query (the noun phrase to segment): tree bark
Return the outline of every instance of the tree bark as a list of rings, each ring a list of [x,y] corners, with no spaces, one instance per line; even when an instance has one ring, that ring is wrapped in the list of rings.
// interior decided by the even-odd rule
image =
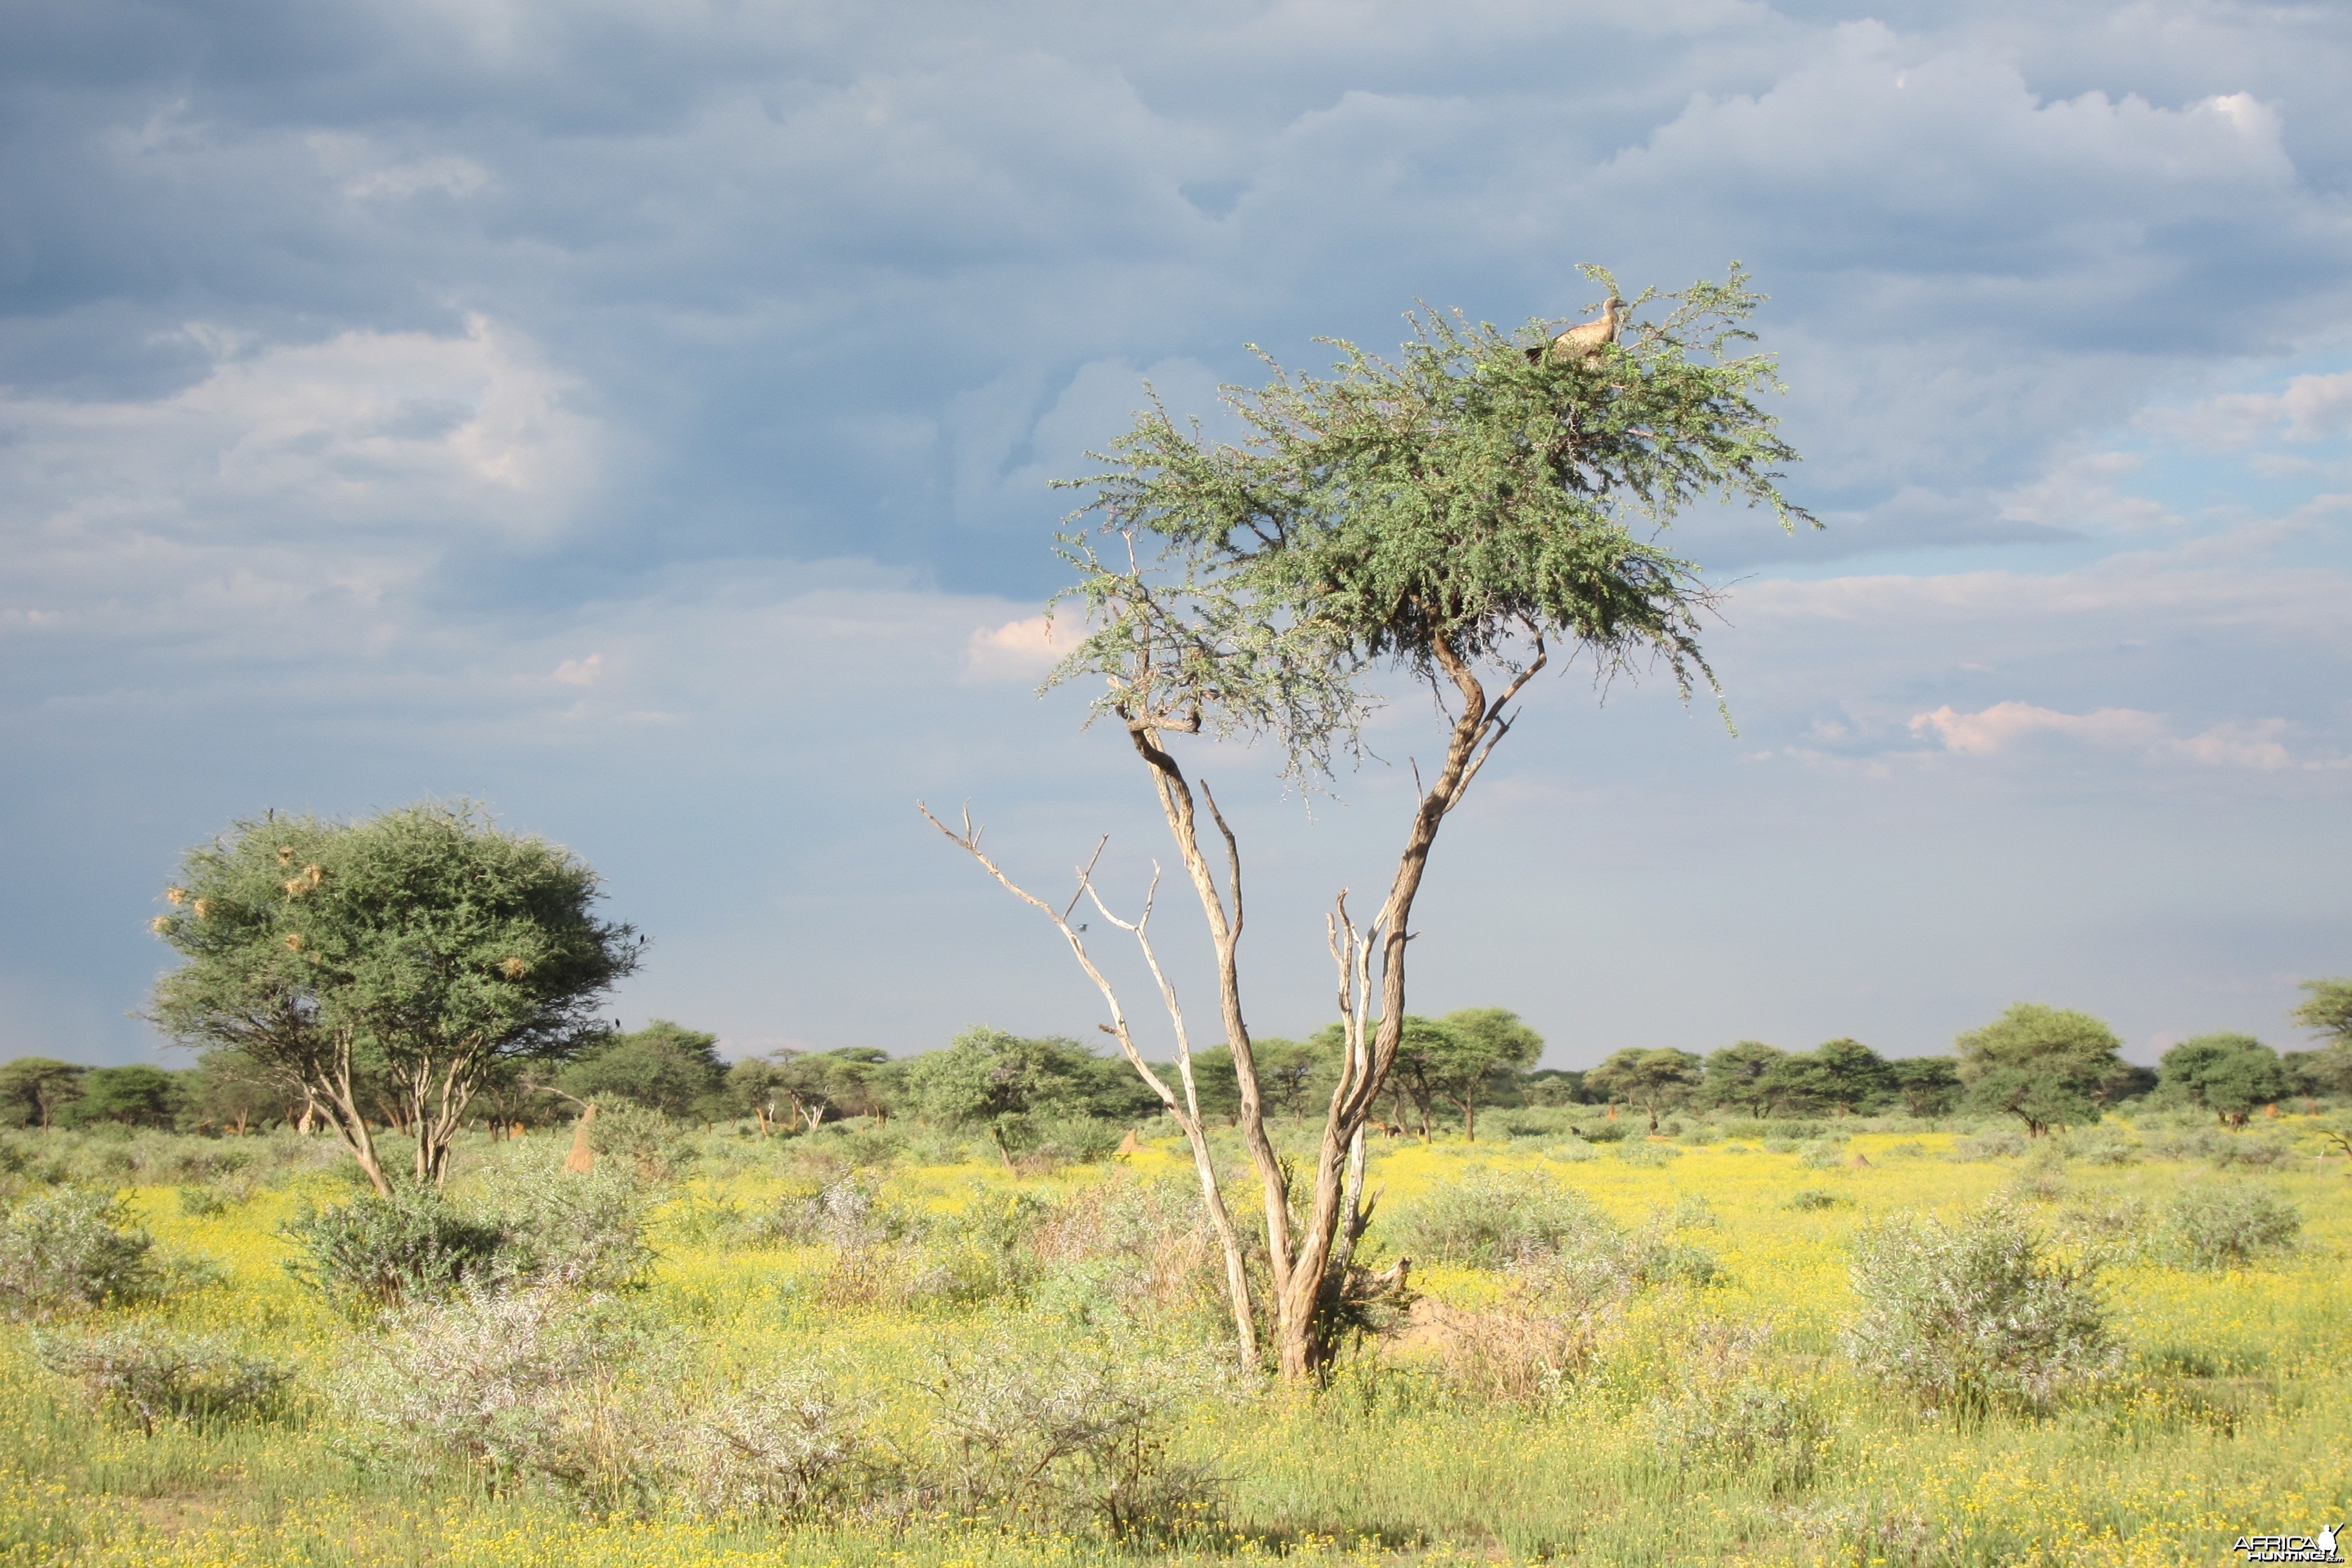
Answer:
[[[1345,1063],[1332,1097],[1312,1173],[1312,1203],[1294,1235],[1289,1176],[1265,1131],[1263,1098],[1240,995],[1236,951],[1244,917],[1238,846],[1211,795],[1207,804],[1226,845],[1232,910],[1201,847],[1194,796],[1181,767],[1160,741],[1161,731],[1184,729],[1145,713],[1129,719],[1129,738],[1151,773],[1165,816],[1208,921],[1217,963],[1221,1008],[1240,1090],[1242,1136],[1262,1185],[1280,1370],[1286,1380],[1306,1381],[1319,1374],[1332,1348],[1322,1341],[1323,1308],[1340,1282],[1333,1253],[1341,1230],[1350,1157],[1399,1051],[1403,1023],[1409,920],[1439,828],[1510,725],[1500,710],[1547,662],[1541,645],[1528,668],[1515,676],[1500,700],[1491,702],[1473,667],[1440,639],[1433,654],[1461,701],[1437,780],[1420,795],[1387,899],[1371,929],[1380,934],[1382,957],[1380,1019],[1366,1061]]]

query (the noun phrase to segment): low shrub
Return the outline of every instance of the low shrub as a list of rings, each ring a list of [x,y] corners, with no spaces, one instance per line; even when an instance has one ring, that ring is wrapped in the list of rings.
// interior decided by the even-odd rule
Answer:
[[[2238,1167],[2269,1169],[2292,1158],[2293,1149],[2285,1140],[2261,1134],[2228,1131],[2214,1126],[2201,1125],[2155,1131],[2146,1138],[2143,1150],[2149,1159],[2171,1161],[2206,1160],[2220,1168]]]
[[[1607,1120],[1584,1125],[1577,1130],[1580,1137],[1592,1143],[1607,1143],[1622,1142],[1629,1138],[1629,1129],[1623,1121],[1617,1120]]]
[[[1825,1123],[1818,1121],[1780,1119],[1772,1121],[1766,1125],[1765,1136],[1775,1139],[1801,1142],[1833,1135],[1842,1140],[1846,1134],[1840,1132],[1836,1133]]]
[[[867,1402],[843,1394],[838,1379],[818,1367],[805,1367],[778,1373],[718,1401],[688,1423],[678,1456],[684,1490],[696,1507],[706,1514],[802,1522],[836,1515],[887,1489],[893,1466],[868,1429]]]
[[[1221,1321],[1227,1309],[1222,1249],[1203,1216],[1198,1186],[1189,1179],[1140,1180],[1122,1173],[1074,1192],[1027,1223],[1024,1245],[1036,1276],[1032,1300],[1041,1310],[1072,1321],[1113,1326],[1149,1316],[1160,1323]]]
[[[177,1189],[176,1196],[181,1214],[192,1217],[205,1217],[225,1213],[232,1205],[230,1197],[217,1188],[208,1185],[183,1185]]]
[[[1615,1152],[1618,1159],[1623,1163],[1644,1168],[1661,1168],[1682,1157],[1681,1151],[1667,1143],[1629,1140],[1619,1144]]]
[[[146,1435],[152,1436],[159,1420],[226,1418],[262,1413],[276,1404],[293,1373],[289,1367],[269,1359],[246,1355],[217,1336],[185,1333],[155,1323],[134,1323],[95,1333],[73,1336],[36,1333],[34,1352],[47,1369],[76,1384],[94,1404],[116,1408],[136,1419]]]
[[[390,1198],[367,1194],[343,1204],[321,1208],[306,1204],[280,1232],[298,1249],[284,1267],[347,1312],[362,1315],[389,1307],[449,1295],[470,1283],[487,1282],[499,1270],[506,1236],[501,1226],[461,1215],[436,1192],[398,1190]]]
[[[1998,1127],[1985,1130],[1956,1140],[1949,1152],[1949,1158],[1962,1162],[1974,1162],[2019,1156],[2026,1152],[2029,1142],[2024,1134],[2011,1128]]]
[[[1807,1394],[1763,1378],[1758,1369],[1758,1352],[1766,1335],[1761,1327],[1717,1326],[1675,1360],[1675,1388],[1648,1405],[1643,1424],[1661,1459],[1678,1468],[1692,1467],[1757,1478],[1773,1494],[1795,1491],[1811,1485],[1832,1436],[1832,1426],[1816,1400]]]
[[[2009,1192],[2025,1202],[2057,1202],[2066,1194],[2065,1157],[2053,1141],[2043,1143],[2025,1161],[2009,1184]]]
[[[1396,1251],[1422,1262],[1438,1261],[1493,1268],[1516,1258],[1553,1253],[1612,1231],[1614,1227],[1587,1199],[1538,1172],[1501,1173],[1476,1168],[1459,1180],[1401,1204],[1381,1229]]]
[[[601,1163],[607,1160],[621,1162],[644,1181],[667,1181],[677,1178],[694,1163],[698,1151],[694,1135],[658,1110],[625,1100],[598,1104],[595,1120],[589,1125],[590,1143]]]
[[[1590,1143],[1580,1141],[1550,1146],[1544,1151],[1544,1157],[1550,1160],[1570,1163],[1587,1162],[1599,1157],[1598,1150]]]
[[[498,1494],[535,1487],[579,1499],[603,1511],[638,1504],[659,1486],[666,1435],[677,1428],[663,1390],[671,1384],[662,1341],[628,1318],[610,1297],[543,1287],[467,1289],[443,1301],[414,1301],[394,1310],[374,1353],[360,1362],[335,1388],[377,1457],[404,1459],[422,1471],[456,1464]]]
[[[2066,1131],[2053,1142],[2066,1160],[2098,1165],[2124,1165],[2139,1159],[2140,1144],[2122,1129],[2105,1122]]]
[[[2230,1183],[2192,1187],[2179,1194],[2164,1211],[2165,1230],[2174,1259],[2184,1267],[2201,1269],[2221,1269],[2241,1267],[2258,1258],[2292,1248],[2303,1225],[2299,1210],[2262,1189]]]
[[[2096,1259],[2065,1259],[2053,1254],[2041,1235],[2011,1206],[1996,1199],[1954,1228],[1925,1215],[1894,1215],[1864,1229],[1854,1240],[1852,1279],[1863,1310],[1844,1336],[1847,1352],[1864,1371],[1911,1394],[1927,1406],[1973,1419],[1996,1407],[2039,1409],[2113,1371],[2120,1357],[2096,1284]]]
[[[1821,1188],[1800,1189],[1789,1198],[1784,1206],[1789,1209],[1800,1212],[1817,1212],[1841,1206],[1852,1206],[1852,1198]]]
[[[1827,1140],[1817,1140],[1801,1145],[1797,1151],[1801,1164],[1809,1169],[1827,1169],[1838,1167],[1844,1163],[1845,1157],[1843,1147],[1840,1143]]]
[[[587,1173],[561,1169],[551,1148],[540,1160],[503,1184],[499,1202],[503,1226],[496,1268],[539,1281],[604,1289],[617,1289],[638,1281],[656,1258],[645,1234],[653,1194],[634,1163],[602,1164]]]
[[[1179,1409],[1185,1397],[1213,1376],[1205,1362],[1182,1357],[1137,1358],[1117,1352],[996,1343],[966,1355],[941,1357],[938,1377],[927,1385],[938,1424],[931,1484],[962,1515],[1041,1530],[1078,1530],[1117,1540],[1170,1540],[1213,1526],[1223,1487],[1212,1467],[1172,1451]]]
[[[152,1236],[132,1225],[123,1205],[111,1194],[70,1188],[41,1194],[24,1202],[0,1221],[0,1306],[16,1317],[47,1317],[127,1301],[153,1294],[160,1279],[153,1267]]]

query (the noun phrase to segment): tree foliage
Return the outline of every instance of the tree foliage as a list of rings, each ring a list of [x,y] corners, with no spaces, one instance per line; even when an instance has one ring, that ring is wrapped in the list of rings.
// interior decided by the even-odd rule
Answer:
[[[14,1123],[47,1128],[55,1124],[58,1112],[80,1098],[89,1068],[54,1058],[28,1055],[0,1065],[0,1112]]]
[[[2284,1097],[2293,1088],[2275,1051],[2251,1037],[2232,1032],[2197,1037],[2167,1050],[2160,1062],[2160,1090],[2166,1099],[2211,1110],[2225,1124],[2242,1128],[2254,1110]]]
[[[556,1074],[555,1085],[568,1094],[583,1100],[625,1100],[679,1119],[724,1112],[718,1100],[729,1069],[717,1057],[718,1037],[656,1018],[639,1030],[593,1037]]]
[[[636,963],[630,928],[597,920],[598,878],[577,857],[543,840],[500,832],[472,806],[424,804],[351,824],[271,816],[237,822],[218,840],[189,851],[153,929],[187,961],[158,982],[151,1016],[181,1044],[234,1047],[312,1089],[380,1191],[387,1191],[353,1083],[362,1065],[380,1071],[417,1137],[415,1179],[436,1184],[446,1173],[446,1150],[474,1095],[506,1062],[565,1058],[599,1029],[602,994]]]
[[[1642,1108],[1648,1112],[1650,1131],[1656,1132],[1661,1112],[1680,1104],[1703,1082],[1704,1059],[1692,1053],[1671,1048],[1643,1049],[1631,1047],[1620,1050],[1586,1074],[1584,1083],[1587,1093],[1612,1102],[1622,1101]]]
[[[2018,1117],[2032,1136],[2041,1137],[2053,1126],[2095,1122],[2121,1068],[2118,1039],[2105,1024],[2083,1012],[2020,1002],[1999,1019],[1957,1038],[1957,1070],[1970,1105],[1982,1110]]]

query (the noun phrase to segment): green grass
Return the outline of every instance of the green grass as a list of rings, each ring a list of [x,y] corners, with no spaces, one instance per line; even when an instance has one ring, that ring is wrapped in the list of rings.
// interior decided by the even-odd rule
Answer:
[[[184,1212],[177,1177],[124,1191],[162,1248],[211,1258],[227,1279],[142,1310],[298,1364],[303,1391],[276,1416],[139,1435],[39,1368],[25,1325],[0,1328],[0,1564],[655,1564],[1048,1565],[1131,1555],[1171,1563],[1283,1555],[1314,1563],[1551,1561],[1600,1563],[2173,1564],[2222,1561],[2238,1534],[2311,1531],[2352,1514],[2351,1185],[2344,1163],[2308,1157],[2257,1172],[2158,1162],[2066,1168],[2063,1198],[2028,1208],[2055,1226],[2069,1209],[2136,1199],[2158,1210],[2189,1182],[2250,1184],[2298,1206],[2305,1223],[2296,1251],[2237,1271],[2189,1272],[2140,1253],[2106,1277],[2127,1363],[2114,1385],[2039,1418],[2007,1414],[1965,1428],[1911,1408],[1862,1382],[1838,1352],[1838,1331],[1854,1310],[1843,1244],[1859,1225],[1902,1209],[1957,1216],[2011,1186],[2021,1161],[1951,1162],[1948,1132],[1859,1132],[1829,1169],[1738,1138],[1691,1145],[1664,1165],[1546,1159],[1537,1139],[1384,1148],[1372,1177],[1392,1208],[1477,1166],[1544,1173],[1629,1226],[1656,1226],[1717,1257],[1715,1281],[1639,1292],[1601,1331],[1582,1372],[1533,1404],[1487,1400],[1450,1373],[1443,1342],[1418,1330],[1359,1353],[1317,1394],[1270,1388],[1202,1396],[1171,1434],[1177,1450],[1213,1463],[1226,1481],[1222,1528],[1176,1549],[1113,1548],[1078,1535],[1011,1533],[935,1519],[849,1530],[691,1517],[661,1498],[631,1517],[596,1519],[553,1494],[497,1497],[462,1473],[416,1474],[365,1459],[332,1390],[337,1370],[369,1354],[372,1340],[286,1275],[277,1227],[303,1197],[348,1194],[340,1173],[299,1167],[213,1213]],[[803,1177],[790,1140],[758,1147],[716,1136],[698,1172],[671,1192],[659,1260],[637,1309],[676,1331],[681,1407],[761,1369],[824,1354],[893,1401],[948,1348],[993,1338],[1036,1343],[1096,1336],[1150,1355],[1217,1341],[1213,1311],[1083,1327],[1056,1293],[908,1311],[828,1308],[822,1289],[831,1249],[731,1244],[709,1215],[759,1208]],[[1753,1375],[1819,1412],[1823,1436],[1809,1485],[1773,1490],[1769,1468],[1712,1468],[1655,1442],[1653,1401],[1685,1383],[1725,1325],[1762,1325]],[[892,1170],[901,1201],[940,1211],[1010,1182],[990,1160]],[[1415,1279],[1439,1307],[1480,1315],[1509,1300],[1505,1278],[1473,1267],[1430,1267]],[[1128,1173],[1181,1176],[1180,1147],[1169,1142],[1112,1164],[1021,1181],[1051,1198]]]

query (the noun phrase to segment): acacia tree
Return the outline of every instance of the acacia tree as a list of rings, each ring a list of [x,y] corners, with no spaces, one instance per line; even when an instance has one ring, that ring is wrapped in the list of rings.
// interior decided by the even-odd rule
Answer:
[[[416,1141],[413,1175],[419,1185],[441,1184],[450,1145],[473,1096],[510,1062],[564,1058],[601,1031],[601,997],[637,960],[630,928],[596,920],[599,879],[573,855],[542,840],[499,832],[471,805],[419,805],[352,824],[271,816],[237,823],[217,841],[190,851],[154,929],[189,961],[158,981],[151,1016],[181,1044],[232,1047],[297,1079],[310,1090],[380,1194],[391,1193],[356,1086],[362,1068],[373,1067]]]
[[[1696,566],[1658,546],[1657,531],[1702,497],[1769,507],[1785,526],[1811,519],[1780,495],[1776,468],[1794,457],[1754,397],[1778,386],[1769,357],[1734,352],[1759,300],[1737,267],[1727,281],[1635,298],[1618,341],[1585,353],[1546,353],[1544,322],[1514,334],[1423,311],[1393,363],[1335,339],[1339,363],[1329,379],[1271,371],[1260,390],[1226,389],[1226,403],[1248,432],[1239,445],[1213,443],[1155,404],[1099,458],[1105,469],[1066,484],[1095,492],[1062,548],[1077,578],[1066,594],[1091,631],[1050,679],[1101,679],[1096,712],[1119,723],[1148,773],[1210,927],[1223,1026],[1240,1089],[1240,1131],[1261,1189],[1276,1348],[1285,1375],[1304,1379],[1324,1365],[1368,1211],[1362,1194],[1363,1131],[1393,1067],[1404,1027],[1409,921],[1439,831],[1517,719],[1512,701],[1555,657],[1589,656],[1600,679],[1661,666],[1685,694],[1711,680],[1697,638],[1712,595]],[[1387,893],[1369,925],[1358,928],[1341,899],[1329,917],[1347,1039],[1317,1151],[1297,1175],[1265,1134],[1264,1089],[1244,1014],[1237,952],[1244,921],[1240,847],[1203,782],[1198,792],[1171,747],[1179,737],[1267,739],[1309,784],[1353,755],[1378,683],[1398,671],[1428,686],[1444,718],[1443,753],[1417,793]],[[1222,874],[1202,844],[1201,805],[1223,840]]]
[[[1673,1048],[1643,1049],[1632,1047],[1620,1050],[1585,1075],[1586,1090],[1612,1101],[1625,1101],[1646,1110],[1649,1132],[1657,1133],[1661,1112],[1677,1106],[1703,1083],[1703,1059],[1695,1054]]]
[[[2195,1037],[2169,1048],[2160,1060],[2161,1089],[2168,1097],[2213,1111],[2225,1125],[2242,1129],[2256,1108],[2284,1099],[2293,1087],[2275,1051],[2248,1035],[2226,1032]]]
[[[2079,1011],[2022,1003],[2012,1005],[2000,1019],[1957,1037],[1956,1073],[1973,1108],[2017,1116],[2032,1138],[2042,1137],[2054,1126],[2097,1122],[2105,1086],[2119,1068],[2120,1041],[2104,1022]]]

